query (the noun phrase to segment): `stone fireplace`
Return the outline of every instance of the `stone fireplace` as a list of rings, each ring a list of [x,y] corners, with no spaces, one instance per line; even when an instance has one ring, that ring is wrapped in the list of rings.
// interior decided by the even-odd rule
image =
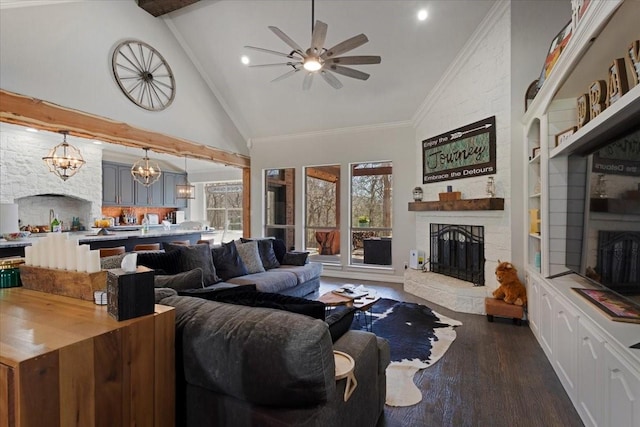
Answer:
[[[426,260],[430,260],[433,251],[432,244],[432,224],[462,224],[471,227],[482,227],[483,243],[482,247],[483,255],[476,253],[476,264],[481,265],[482,272],[476,274],[478,278],[481,273],[485,286],[477,286],[471,281],[463,280],[433,271],[406,270],[404,278],[404,290],[410,293],[455,311],[478,314],[484,314],[484,298],[490,295],[497,286],[495,278],[495,269],[499,260],[506,261],[511,259],[511,233],[507,212],[503,210],[461,210],[457,211],[416,211],[416,248],[425,251]],[[473,249],[471,242],[478,239],[470,236],[463,239],[466,243],[459,247],[467,250],[467,239],[470,244],[469,248]]]

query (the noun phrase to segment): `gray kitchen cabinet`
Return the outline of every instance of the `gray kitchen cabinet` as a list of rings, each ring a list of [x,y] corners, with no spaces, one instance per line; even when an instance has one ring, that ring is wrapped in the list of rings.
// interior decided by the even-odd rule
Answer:
[[[103,162],[103,177],[102,181],[103,195],[103,205],[134,205],[134,182],[130,172],[131,165],[127,165],[109,162]]]
[[[135,184],[135,206],[164,206],[163,189],[163,181],[161,177],[158,181],[148,187],[145,186],[136,181]]]

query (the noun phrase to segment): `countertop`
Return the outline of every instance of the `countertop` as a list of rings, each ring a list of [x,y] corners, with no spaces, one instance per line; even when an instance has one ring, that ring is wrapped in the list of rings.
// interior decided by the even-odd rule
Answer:
[[[125,231],[113,231],[113,234],[105,235],[97,235],[97,229],[75,232],[66,232],[62,234],[72,239],[77,239],[81,243],[100,241],[119,240],[133,238],[152,238],[164,236],[184,235],[197,233],[206,235],[207,231],[201,230],[186,230],[174,228],[170,230],[165,230],[161,227],[151,226],[147,233],[142,234],[141,230]],[[0,248],[22,247],[29,246],[51,233],[38,233],[35,237],[31,237],[16,241],[7,241],[0,238]]]

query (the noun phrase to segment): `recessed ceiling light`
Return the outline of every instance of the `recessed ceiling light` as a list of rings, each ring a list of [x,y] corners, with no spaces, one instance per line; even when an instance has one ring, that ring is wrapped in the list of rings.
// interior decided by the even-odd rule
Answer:
[[[98,145],[102,145],[102,141],[96,140],[91,141],[94,143],[92,144]]]
[[[34,128],[29,127],[25,128],[26,131],[35,133],[39,132],[37,131],[39,130]]]
[[[428,15],[428,13],[426,9],[423,9],[418,12],[417,16],[420,21],[423,21],[427,19]]]
[[[248,56],[244,55],[241,58],[241,60],[242,64],[247,65],[250,63],[250,60]]]

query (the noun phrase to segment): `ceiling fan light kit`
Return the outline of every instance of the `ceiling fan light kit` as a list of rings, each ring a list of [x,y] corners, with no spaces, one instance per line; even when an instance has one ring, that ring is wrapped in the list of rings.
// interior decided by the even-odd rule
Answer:
[[[338,56],[350,51],[368,42],[366,35],[360,34],[343,41],[328,49],[324,48],[325,41],[328,27],[326,23],[316,20],[314,26],[314,0],[312,0],[312,30],[311,45],[307,50],[303,50],[296,42],[275,26],[268,26],[269,29],[292,49],[290,53],[285,53],[263,48],[251,46],[245,46],[245,48],[261,52],[288,58],[290,61],[272,64],[249,65],[249,67],[262,67],[285,66],[292,67],[290,71],[272,80],[273,83],[282,80],[302,70],[306,72],[303,82],[303,90],[308,90],[311,86],[314,74],[319,74],[329,85],[336,89],[340,89],[344,85],[332,74],[335,73],[361,80],[367,80],[370,75],[366,73],[343,65],[356,65],[377,64],[381,63],[381,56],[352,56],[340,57]]]

